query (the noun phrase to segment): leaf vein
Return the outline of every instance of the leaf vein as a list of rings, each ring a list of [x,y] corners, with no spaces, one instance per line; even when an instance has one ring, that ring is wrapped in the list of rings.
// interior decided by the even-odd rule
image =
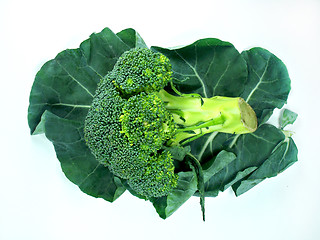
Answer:
[[[65,71],[70,78],[74,81],[82,88],[92,97],[93,97],[93,94],[83,85],[73,76],[69,73],[65,67],[57,60],[55,60],[60,67]]]
[[[204,97],[207,97],[207,94],[205,90],[206,88],[203,80],[199,75],[197,71],[194,66],[190,65],[192,64],[190,63],[185,59],[181,56],[177,50],[174,50],[177,55],[187,64],[194,73],[197,78],[202,86],[203,89],[203,93]]]
[[[81,186],[93,173],[94,175],[94,173],[98,168],[100,165],[100,163],[96,164],[98,165],[93,169],[94,170],[90,172],[81,182],[81,184],[80,182],[78,186]]]
[[[267,61],[266,65],[263,72],[261,76],[259,76],[259,74],[255,71],[256,70],[252,68],[252,71],[256,74],[259,79],[256,85],[249,94],[247,98],[246,97],[246,102],[249,102],[252,96],[262,82],[266,72],[267,72],[267,69],[269,65],[269,62],[271,58],[271,57],[270,55]]]
[[[215,94],[216,88],[218,87],[222,79],[228,70],[230,66],[230,62],[229,61],[226,67],[226,68],[223,73],[218,80],[213,90],[213,97]]]

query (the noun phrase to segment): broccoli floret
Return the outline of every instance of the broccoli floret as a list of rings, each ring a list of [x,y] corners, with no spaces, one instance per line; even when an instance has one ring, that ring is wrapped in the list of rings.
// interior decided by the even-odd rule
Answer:
[[[139,173],[128,181],[129,186],[138,193],[144,196],[160,197],[168,194],[177,184],[178,177],[177,174],[174,174],[174,167],[171,154],[167,151],[165,151],[160,154],[156,155],[150,157],[146,166],[138,172]]]
[[[116,73],[114,83],[117,88],[123,93],[130,96],[142,92],[150,93],[152,92],[156,92],[165,87],[171,79],[172,73],[171,69],[171,65],[168,58],[163,55],[159,53],[154,53],[148,49],[140,48],[125,52],[118,60],[114,67],[113,71]]]
[[[163,55],[147,49],[136,48],[125,52],[119,59],[113,68],[99,84],[91,107],[85,120],[84,135],[87,144],[91,151],[99,162],[107,167],[117,176],[127,180],[130,187],[138,193],[146,197],[158,197],[166,195],[177,186],[177,175],[174,171],[173,157],[166,149],[171,146],[181,146],[206,134],[214,131],[240,134],[255,131],[257,124],[255,114],[249,105],[241,98],[216,97],[204,98],[197,94],[183,94],[177,91],[172,84],[171,88],[178,94],[173,95],[163,89],[172,81],[172,72],[169,59]]]
[[[120,120],[122,127],[122,132],[124,133],[131,144],[139,145],[142,150],[147,150],[156,151],[160,149],[165,141],[172,138],[176,129],[172,114],[167,110],[159,97],[153,93],[147,94],[143,92],[140,94],[130,97],[122,109],[122,115],[120,116]]]

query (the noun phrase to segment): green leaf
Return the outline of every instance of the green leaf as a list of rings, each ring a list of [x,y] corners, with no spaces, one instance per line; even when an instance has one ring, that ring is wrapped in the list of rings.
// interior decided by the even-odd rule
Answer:
[[[79,121],[83,121],[91,104],[97,85],[107,72],[111,70],[119,56],[125,51],[135,46],[143,46],[143,41],[139,35],[132,29],[123,30],[118,36],[106,27],[102,32],[96,34],[92,34],[89,39],[81,43],[80,48],[76,49],[69,49],[61,52],[53,59],[44,64],[37,74],[30,94],[28,114],[28,122],[32,134],[41,133],[41,130],[35,131],[41,120],[43,113],[47,110],[62,118]]]
[[[248,64],[248,81],[246,84],[244,91],[240,96],[246,100],[252,107],[255,110],[259,123],[263,123],[267,121],[275,108],[281,108],[286,103],[288,95],[291,89],[290,85],[291,83],[286,66],[281,60],[267,50],[260,48],[253,48],[243,52],[241,54]]]
[[[206,182],[213,176],[223,169],[228,165],[235,160],[236,160],[236,156],[234,153],[225,151],[225,150],[220,151],[217,156],[205,164],[204,164],[203,168],[204,176],[204,182]]]
[[[160,217],[165,219],[170,216],[181,206],[193,195],[200,196],[202,194],[196,193],[199,189],[199,176],[193,172],[189,171],[190,172],[179,172],[178,186],[167,196],[159,198],[154,198],[150,200],[153,204]],[[203,181],[205,182],[217,173],[236,158],[234,154],[225,151],[221,151],[221,152],[216,158],[206,165],[203,171]]]
[[[264,123],[271,115],[275,108],[281,108],[286,101],[290,90],[290,79],[286,67],[276,56],[264,49],[260,48],[253,48],[247,51],[242,52],[240,56],[231,44],[215,39],[203,39],[182,48],[168,49],[156,47],[151,48],[168,56],[173,66],[174,76],[177,80],[175,82],[179,91],[187,93],[194,92],[198,93],[205,97],[210,97],[215,95],[230,96],[239,96],[243,98],[252,106],[256,113],[260,124]],[[233,161],[212,178],[206,184],[206,196],[216,196],[219,191],[223,191],[227,188],[249,175],[258,168],[269,155],[274,147],[285,137],[280,130],[268,125],[260,127],[256,133],[239,136],[214,132],[206,135],[190,143],[191,153],[205,165],[211,162],[221,150],[233,151],[237,156],[237,160]],[[246,66],[242,66],[244,62]]]
[[[233,188],[237,196],[241,195],[265,179],[268,178],[277,176],[278,174],[282,172],[290,166],[297,161],[297,155],[298,151],[296,146],[294,142],[291,138],[286,138],[275,147],[273,151],[270,155],[257,170],[254,171],[249,177],[233,186]]]
[[[126,44],[131,48],[147,48],[147,46],[146,44],[139,34],[133,29],[129,28],[129,29],[122,30],[121,32],[117,33],[117,36]]]
[[[256,167],[247,167],[249,168],[244,169],[246,170],[240,171],[236,174],[235,178],[225,185],[224,186],[222,190],[223,191],[224,191],[236,183],[240,180],[244,178],[250,174],[258,168]]]
[[[264,49],[260,48],[253,48],[249,50],[241,53],[242,57],[246,60],[248,69],[248,79],[241,94],[237,95],[243,98],[252,106],[256,113],[259,121],[261,123],[265,122],[271,115],[275,107],[281,108],[286,101],[290,90],[290,79],[286,67],[276,56]],[[208,134],[190,144],[193,153],[200,161],[204,162],[216,155],[221,149],[228,149],[228,143],[224,142],[228,139],[232,138],[234,142],[238,141],[238,136],[214,132],[215,133]]]
[[[177,187],[171,192],[166,196],[160,198],[156,198],[150,199],[157,212],[161,218],[165,219],[170,216],[181,206],[197,191],[197,181],[194,173],[192,172],[179,172],[178,175],[179,176],[178,183]]]
[[[58,158],[61,164],[62,169],[64,173],[70,181],[79,186],[82,191],[92,196],[102,198],[111,202],[118,198],[125,190],[120,180],[116,177],[105,167],[99,164],[86,145],[83,136],[83,123],[76,121],[61,118],[49,112],[47,110],[44,114],[46,119],[45,124],[45,132],[46,136],[53,144]]]
[[[98,75],[84,63],[82,52],[78,49],[74,49],[72,50],[66,50],[58,54],[56,58],[45,63],[36,76],[30,95],[30,103],[28,111],[28,120],[31,133],[35,133],[34,132],[41,120],[42,114],[47,110],[63,118],[74,120],[84,120],[91,103],[97,84],[100,80],[100,76]]]
[[[176,84],[179,91],[183,93],[198,93],[204,97],[211,97],[216,95],[233,97],[234,96],[238,96],[242,93],[247,77],[247,68],[246,63],[239,53],[231,43],[225,42],[217,39],[210,38],[199,40],[192,44],[181,48],[168,49],[157,47],[150,48],[167,56],[170,60],[174,74],[174,77],[177,79]]]
[[[292,124],[294,123],[298,116],[298,114],[287,109],[284,109],[281,113],[279,120],[279,124],[281,129],[284,129],[287,125]]]
[[[128,190],[130,193],[131,194],[136,197],[144,200],[148,200],[148,198],[147,197],[140,194],[133,190],[126,179],[121,179],[121,181],[126,190]]]
[[[188,153],[186,156],[186,160],[189,164],[195,175],[197,180],[197,190],[199,194],[200,199],[200,203],[202,214],[203,221],[205,221],[205,194],[204,177],[204,173],[202,167],[200,163],[192,154]]]
[[[240,56],[231,44],[215,39],[203,39],[182,48],[168,49],[153,46],[152,50],[163,53],[170,59],[176,80],[175,84],[179,91],[186,93],[198,93],[205,97],[210,97],[215,95],[230,96],[241,96],[253,107],[261,124],[269,118],[275,108],[281,108],[286,101],[290,90],[290,81],[286,67],[276,56],[266,50],[259,48],[254,48],[243,52]],[[192,154],[203,163],[205,182],[205,196],[217,196],[219,191],[223,191],[250,175],[262,165],[279,143],[285,139],[284,134],[278,129],[270,125],[262,125],[255,133],[243,135],[233,135],[214,132],[194,141],[190,145]],[[210,177],[207,171],[213,169],[217,170]],[[170,207],[167,202],[162,207]],[[176,205],[170,209],[176,209]],[[234,152],[231,153],[223,150]]]
[[[208,188],[209,181],[215,174],[217,174],[228,166],[229,164],[237,159],[236,155],[234,153],[225,151],[226,150],[223,150],[218,153],[216,157],[211,159],[210,161],[203,165],[204,178],[205,186],[205,194],[204,192],[205,197],[214,197],[218,196],[219,192],[219,189],[212,189],[210,192]],[[199,195],[196,191],[195,195],[197,196]]]
[[[118,198],[125,190],[125,188],[119,178],[113,176],[108,169],[98,163],[86,145],[83,136],[84,119],[91,104],[97,85],[106,73],[111,70],[119,56],[125,51],[135,47],[144,47],[145,45],[141,37],[132,29],[126,29],[115,35],[110,29],[106,28],[99,33],[92,34],[90,38],[81,43],[80,48],[74,49],[69,49],[61,52],[53,59],[44,64],[36,76],[30,95],[30,102],[28,112],[28,122],[32,134],[45,133],[47,138],[53,142],[57,156],[61,164],[62,169],[68,179],[77,185],[84,192],[95,197],[100,197],[111,202]]]
[[[268,177],[277,176],[285,167],[273,168],[268,163],[270,157],[279,157],[279,155],[273,156],[281,144],[282,143],[287,141],[286,137],[280,129],[268,124],[263,124],[253,133],[238,135],[229,135],[227,134],[221,135],[215,139],[216,148],[212,151],[217,151],[226,149],[234,153],[237,157],[237,158],[216,174],[207,181],[205,185],[206,196],[213,196],[210,194],[225,190],[232,185],[237,184],[238,181],[242,180],[258,171],[262,165],[265,172],[267,168],[270,171]],[[297,155],[294,147],[292,147],[286,152],[287,156],[283,161],[284,166],[289,166],[291,162],[295,162]],[[277,161],[282,161],[280,157]],[[294,144],[292,140],[292,145]]]

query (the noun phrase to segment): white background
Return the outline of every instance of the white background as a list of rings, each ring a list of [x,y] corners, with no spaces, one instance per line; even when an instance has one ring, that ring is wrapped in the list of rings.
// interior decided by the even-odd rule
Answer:
[[[1,71],[0,164],[0,240],[111,239],[212,239],[227,240],[232,239],[287,240],[320,240],[320,199],[319,118],[320,20],[320,0],[245,0],[205,1],[201,0],[185,1],[94,1],[69,1],[65,0],[45,1],[30,0],[26,1],[0,0],[0,67]],[[256,46],[264,47],[283,60],[287,67],[292,81],[292,88],[287,107],[299,114],[299,119],[291,129],[295,131],[294,139],[299,149],[299,162],[275,178],[268,179],[237,199],[230,189],[215,198],[206,199],[207,222],[202,222],[198,198],[192,198],[165,221],[160,219],[150,203],[136,198],[126,193],[113,203],[91,197],[83,193],[63,175],[51,143],[42,136],[30,136],[27,121],[28,96],[36,73],[44,63],[66,48],[75,48],[93,32],[100,32],[106,26],[117,32],[129,27],[136,29],[148,45],[167,47],[188,44],[201,38],[212,37],[231,42],[240,51]]]

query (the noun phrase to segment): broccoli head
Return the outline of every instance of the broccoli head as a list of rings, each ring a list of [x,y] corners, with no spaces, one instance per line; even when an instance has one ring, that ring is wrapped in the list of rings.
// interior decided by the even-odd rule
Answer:
[[[112,173],[121,178],[126,179],[130,187],[138,193],[146,197],[160,197],[166,195],[177,186],[178,176],[175,172],[173,158],[167,148],[171,146],[181,146],[206,134],[214,131],[240,134],[254,131],[258,125],[255,114],[251,107],[241,98],[232,98],[216,96],[211,98],[204,98],[197,94],[182,94],[171,84],[171,89],[177,93],[172,95],[163,89],[172,81],[172,74],[171,65],[168,58],[163,55],[144,48],[135,48],[126,52],[120,57],[112,70],[99,83],[91,106],[86,117],[84,129],[84,137],[89,148],[99,162],[109,168]]]

